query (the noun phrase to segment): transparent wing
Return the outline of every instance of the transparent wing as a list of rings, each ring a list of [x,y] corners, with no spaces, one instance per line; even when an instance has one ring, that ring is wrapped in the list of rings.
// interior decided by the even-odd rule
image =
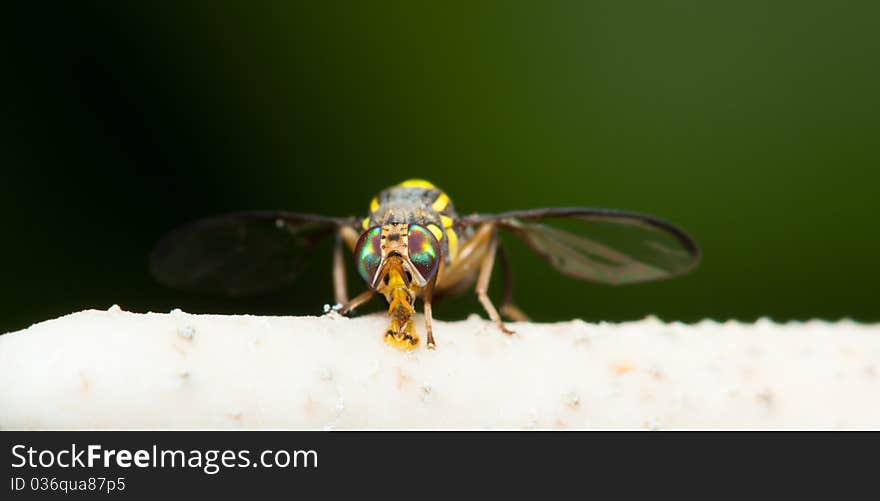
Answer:
[[[685,274],[696,267],[700,259],[700,251],[694,240],[683,230],[672,224],[652,216],[631,212],[597,208],[547,208],[492,214],[477,214],[462,218],[461,224],[468,225],[492,222],[517,236],[543,257],[561,273],[578,279],[614,285],[663,279]]]
[[[341,226],[355,224],[353,220],[287,212],[267,211],[255,211],[226,214],[196,221],[173,230],[162,238],[155,247],[151,256],[151,271],[160,283],[175,288],[231,296],[243,296],[268,292],[290,284],[295,280],[306,264],[318,241],[333,234]]]

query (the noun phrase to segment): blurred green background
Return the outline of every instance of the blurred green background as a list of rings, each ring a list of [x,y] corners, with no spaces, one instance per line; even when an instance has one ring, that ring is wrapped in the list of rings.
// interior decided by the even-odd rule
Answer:
[[[703,247],[704,261],[696,274],[672,281],[616,288],[567,280],[511,239],[518,303],[537,320],[627,320],[655,314],[667,320],[852,318],[878,322],[878,147],[880,128],[879,8],[877,2],[639,2],[471,2],[430,7],[369,2],[329,4],[209,2],[198,5],[117,2],[23,5],[6,9],[0,200],[2,215],[0,333],[85,308],[106,308],[115,303],[128,310],[316,314],[331,298],[329,245],[296,287],[265,297],[234,301],[183,294],[157,285],[147,271],[147,255],[153,243],[166,231],[189,220],[230,210],[275,208],[336,215],[363,214],[372,195],[408,177],[427,177],[448,192],[461,212],[490,211],[560,205],[608,206],[656,214],[688,229]],[[434,308],[438,319],[452,319],[483,311],[469,294]]]

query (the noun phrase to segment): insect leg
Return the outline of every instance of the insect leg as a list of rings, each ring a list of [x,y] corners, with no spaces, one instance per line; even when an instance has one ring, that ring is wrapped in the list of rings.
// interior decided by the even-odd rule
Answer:
[[[357,232],[351,227],[344,226],[339,228],[335,239],[333,253],[333,279],[335,302],[341,305],[348,303],[348,296],[346,274],[343,252],[343,242],[352,252],[356,244],[358,237]]]
[[[424,311],[426,328],[427,342],[427,348],[432,350],[436,347],[432,331],[432,296],[437,277],[436,273],[433,278],[425,289],[423,295]]]
[[[506,253],[503,246],[499,242],[497,250],[497,256],[502,271],[503,285],[503,296],[502,303],[500,308],[501,314],[514,321],[523,322],[529,321],[529,317],[518,307],[513,302],[513,284],[512,275]]]
[[[343,226],[339,228],[338,235],[340,235],[343,241],[352,253],[356,246],[358,240],[360,236],[358,232],[354,229],[348,226]]]
[[[345,264],[343,259],[342,236],[338,233],[335,239],[333,253],[333,266],[332,271],[335,302],[344,306],[348,301],[348,296],[346,274]]]
[[[344,305],[340,311],[340,314],[346,314],[350,312],[359,306],[365,303],[371,299],[376,291],[368,289],[352,299],[346,303]]]
[[[509,330],[504,324],[498,312],[495,308],[487,294],[489,284],[494,263],[494,258],[498,243],[497,235],[493,234],[489,245],[489,251],[483,256],[477,281],[476,291],[479,300],[491,318],[505,334],[513,334],[513,331]]]
[[[424,311],[426,324],[427,342],[427,348],[433,350],[436,346],[433,335],[432,330],[432,307],[430,301],[426,301],[424,304]]]
[[[457,256],[448,267],[444,266],[440,271],[435,292],[439,295],[456,295],[468,288],[473,284],[481,262],[488,251],[491,240],[496,231],[494,223],[488,223],[480,226],[473,235],[461,244]]]

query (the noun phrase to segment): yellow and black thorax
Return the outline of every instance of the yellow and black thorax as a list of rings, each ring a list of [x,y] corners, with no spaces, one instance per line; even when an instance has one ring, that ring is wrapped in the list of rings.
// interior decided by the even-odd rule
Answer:
[[[386,189],[372,199],[368,216],[362,222],[363,229],[394,224],[415,224],[422,225],[430,231],[440,244],[443,256],[443,261],[447,266],[457,255],[460,238],[464,237],[455,226],[457,216],[452,202],[446,194],[428,181],[412,179]]]

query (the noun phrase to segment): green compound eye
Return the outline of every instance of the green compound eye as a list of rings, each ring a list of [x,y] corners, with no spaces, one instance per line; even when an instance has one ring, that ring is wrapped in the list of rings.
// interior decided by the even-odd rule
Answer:
[[[439,243],[435,237],[428,229],[421,225],[411,224],[408,231],[408,252],[410,260],[417,270],[426,281],[430,280],[437,271],[439,263],[440,247]]]
[[[356,267],[361,277],[368,285],[372,286],[372,282],[381,261],[381,227],[374,227],[361,235],[355,248]]]

